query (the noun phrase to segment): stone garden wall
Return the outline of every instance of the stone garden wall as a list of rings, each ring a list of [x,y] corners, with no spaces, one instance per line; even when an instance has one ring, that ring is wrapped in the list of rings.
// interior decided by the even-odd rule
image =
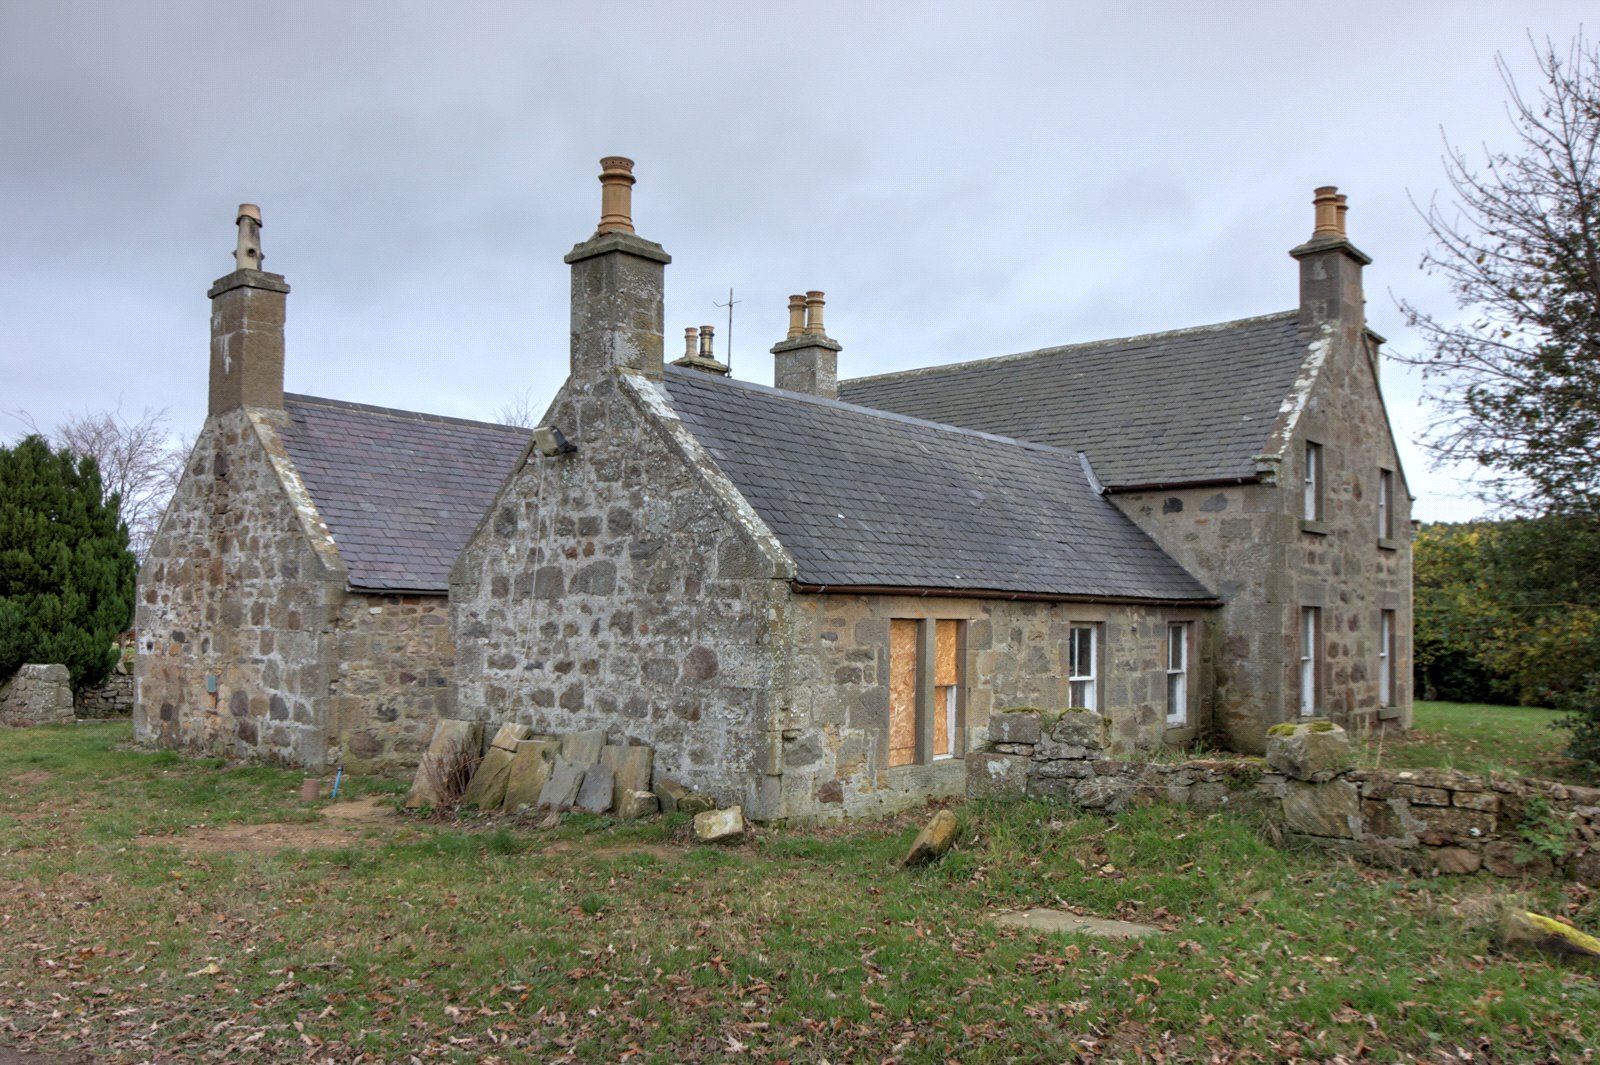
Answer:
[[[11,726],[70,723],[74,720],[73,700],[67,666],[59,664],[27,664],[20,667],[14,676],[0,685],[0,725]]]
[[[1600,789],[1496,776],[1483,777],[1446,770],[1407,771],[1347,768],[1348,744],[1342,729],[1321,720],[1278,727],[1269,735],[1267,759],[1140,763],[1109,758],[1109,722],[1093,712],[1071,711],[1056,715],[1030,711],[997,713],[990,717],[988,747],[967,755],[967,790],[973,798],[1042,797],[1111,812],[1159,800],[1208,808],[1243,806],[1261,808],[1292,836],[1311,839],[1369,861],[1427,872],[1467,874],[1483,869],[1502,877],[1562,875],[1600,886]]]
[[[134,677],[130,674],[112,673],[102,685],[79,692],[75,698],[75,711],[78,718],[107,718],[132,714],[134,702]]]

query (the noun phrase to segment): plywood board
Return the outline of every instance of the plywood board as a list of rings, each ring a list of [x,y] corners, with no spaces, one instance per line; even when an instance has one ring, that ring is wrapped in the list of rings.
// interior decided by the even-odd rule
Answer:
[[[918,634],[918,622],[908,619],[891,619],[890,635],[889,766],[913,764],[916,756],[916,673]]]

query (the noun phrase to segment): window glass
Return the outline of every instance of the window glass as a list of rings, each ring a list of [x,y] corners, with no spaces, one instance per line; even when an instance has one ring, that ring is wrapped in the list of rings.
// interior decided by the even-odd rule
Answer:
[[[1098,624],[1073,624],[1069,636],[1069,701],[1071,706],[1095,710],[1099,709],[1097,698],[1097,680]]]
[[[1391,470],[1379,470],[1378,522],[1378,537],[1385,539],[1392,539],[1394,534],[1392,506],[1393,500],[1394,476]]]
[[[1323,513],[1322,499],[1323,465],[1323,450],[1320,444],[1307,441],[1305,447],[1303,493],[1303,517],[1307,520],[1321,520]]]
[[[1380,705],[1387,707],[1395,705],[1394,641],[1395,637],[1395,611],[1385,610],[1380,613],[1379,654]]]
[[[1301,615],[1300,639],[1300,711],[1302,716],[1314,716],[1318,707],[1317,674],[1320,618],[1320,609],[1313,607],[1303,607]]]
[[[1167,635],[1167,724],[1172,725],[1182,725],[1188,722],[1188,662],[1189,622],[1176,622],[1168,624]]]

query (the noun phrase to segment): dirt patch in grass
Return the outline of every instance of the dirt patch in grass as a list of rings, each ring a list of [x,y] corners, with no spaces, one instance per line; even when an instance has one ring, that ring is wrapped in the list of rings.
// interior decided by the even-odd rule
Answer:
[[[21,773],[11,777],[9,783],[16,786],[30,787],[46,783],[53,778],[53,774],[44,770],[34,770]]]
[[[401,830],[393,811],[380,797],[373,796],[322,807],[322,821],[300,823],[286,822],[199,827],[180,834],[145,837],[138,839],[142,845],[172,846],[188,853],[205,854],[262,854],[282,851],[340,848],[364,841],[379,842],[394,838]]]

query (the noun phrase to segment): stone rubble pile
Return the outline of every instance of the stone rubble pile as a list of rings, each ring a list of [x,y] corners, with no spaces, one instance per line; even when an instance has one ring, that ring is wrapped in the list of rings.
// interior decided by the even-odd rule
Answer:
[[[542,809],[611,813],[624,820],[671,812],[697,814],[716,809],[715,800],[654,772],[654,751],[650,746],[608,743],[605,729],[584,730],[559,736],[536,735],[529,726],[512,723],[500,725],[478,760],[484,729],[482,723],[447,720],[438,722],[429,750],[423,757],[406,803],[408,809],[442,805],[452,799],[446,780],[476,762],[460,794],[461,804],[484,811]]]

